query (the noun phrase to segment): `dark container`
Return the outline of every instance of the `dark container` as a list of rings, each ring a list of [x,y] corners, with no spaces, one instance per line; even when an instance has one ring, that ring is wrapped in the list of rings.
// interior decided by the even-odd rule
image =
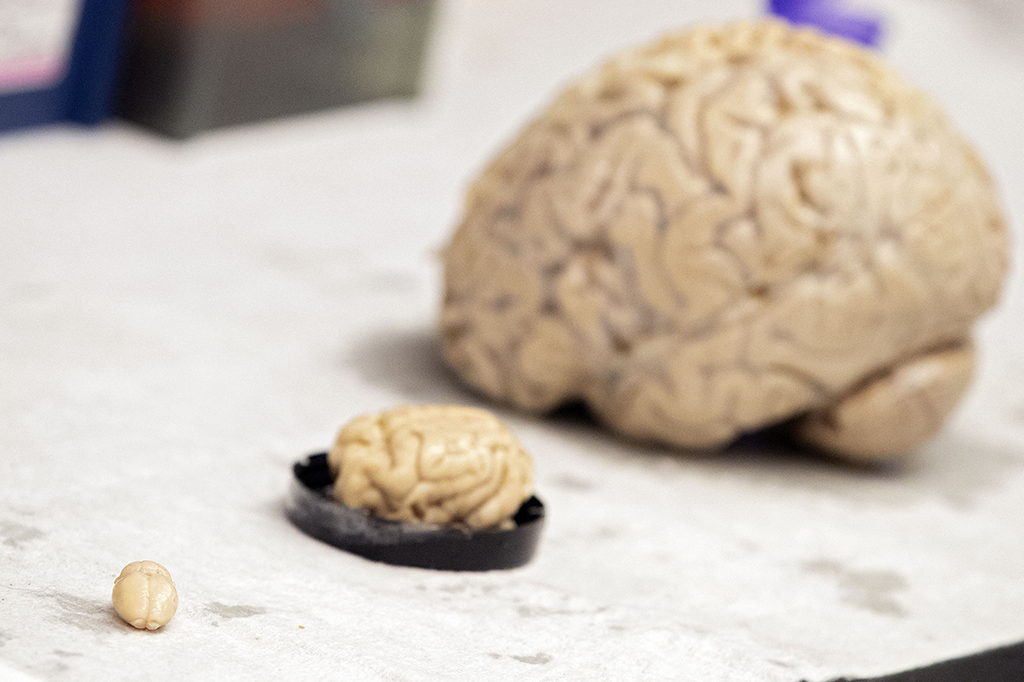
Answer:
[[[484,571],[517,568],[529,562],[537,549],[545,517],[544,505],[535,496],[524,502],[514,516],[512,528],[472,530],[394,521],[372,516],[362,509],[352,509],[337,502],[332,495],[332,480],[325,453],[318,453],[296,463],[286,505],[286,516],[302,531],[328,544],[371,560],[396,565],[454,571]]]
[[[416,95],[433,13],[433,0],[135,0],[130,18],[117,105],[117,114],[169,136],[184,138],[205,130],[374,99],[409,97]]]

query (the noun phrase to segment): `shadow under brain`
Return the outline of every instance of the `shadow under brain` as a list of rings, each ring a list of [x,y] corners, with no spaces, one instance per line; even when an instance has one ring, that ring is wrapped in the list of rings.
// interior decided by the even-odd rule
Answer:
[[[435,331],[427,328],[376,331],[359,340],[347,356],[345,363],[354,368],[364,381],[405,395],[411,400],[422,402],[480,402],[480,397],[465,385],[445,361]]]
[[[1013,449],[987,442],[972,433],[948,429],[909,461],[882,467],[861,467],[842,462],[792,442],[783,429],[770,429],[743,437],[723,451],[689,451],[622,439],[600,423],[582,403],[573,403],[535,420],[554,436],[585,443],[595,457],[608,457],[642,466],[667,458],[699,475],[744,480],[755,487],[792,488],[815,491],[828,496],[889,505],[910,504],[924,497],[938,497],[957,507],[969,507],[1024,466],[1024,457]],[[365,381],[401,394],[413,402],[443,402],[480,405],[506,416],[527,416],[488,400],[468,387],[445,362],[435,331],[426,327],[414,329],[377,331],[359,340],[346,359]]]
[[[832,458],[789,441],[785,436],[769,432],[765,438],[745,438],[724,451],[720,457],[688,460],[685,465],[712,477],[727,477],[744,481],[755,487],[812,491],[827,497],[846,499],[861,503],[901,506],[915,503],[924,498],[936,498],[958,508],[970,508],[1017,473],[1024,465],[1024,457],[1013,447],[986,441],[977,434],[948,429],[905,461],[876,466],[860,466]]]

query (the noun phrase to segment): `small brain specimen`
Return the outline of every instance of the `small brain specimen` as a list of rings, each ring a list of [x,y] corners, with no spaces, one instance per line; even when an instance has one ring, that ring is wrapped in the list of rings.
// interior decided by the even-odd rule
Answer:
[[[137,629],[156,630],[170,622],[177,610],[178,598],[175,586],[167,569],[159,563],[152,561],[136,561],[125,566],[115,582],[112,594],[112,600],[115,610],[122,619]]]
[[[510,523],[512,517],[533,492],[533,466],[531,457],[502,423],[489,412],[477,408],[449,405],[421,405],[401,407],[380,413],[357,417],[342,428],[328,456],[328,462],[335,479],[334,493],[337,500],[350,508],[363,508],[386,519],[445,525],[463,525],[472,528],[486,528]]]

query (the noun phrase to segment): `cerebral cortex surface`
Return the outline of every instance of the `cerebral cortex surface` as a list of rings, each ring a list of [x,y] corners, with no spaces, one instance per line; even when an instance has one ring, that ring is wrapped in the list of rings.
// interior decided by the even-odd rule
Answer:
[[[441,324],[445,357],[470,384],[496,398],[537,412],[582,399],[606,422],[626,435],[688,447],[722,446],[743,433],[792,419],[797,436],[847,457],[879,460],[907,452],[934,435],[969,383],[974,359],[969,339],[972,321],[996,302],[1006,268],[1006,232],[993,183],[979,158],[932,101],[896,76],[879,59],[846,42],[773,22],[696,29],[620,55],[570,87],[502,152],[470,187],[463,220],[446,250],[446,289]]]
[[[335,478],[335,497],[348,507],[368,509],[384,518],[438,524],[462,524],[475,528],[487,528],[508,521],[533,491],[532,459],[510,432],[489,412],[476,408],[446,405],[404,406],[378,414],[359,416],[342,428],[327,460]]]

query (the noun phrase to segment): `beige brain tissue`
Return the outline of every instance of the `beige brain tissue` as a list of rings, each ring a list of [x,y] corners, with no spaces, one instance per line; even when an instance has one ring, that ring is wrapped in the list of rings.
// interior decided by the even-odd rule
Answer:
[[[328,463],[334,479],[335,498],[348,507],[368,509],[374,514],[387,519],[444,525],[462,525],[472,528],[489,528],[511,523],[510,519],[533,492],[533,467],[531,458],[518,441],[496,417],[482,409],[448,405],[422,405],[401,407],[380,413],[357,417],[342,428],[328,456]]]
[[[169,623],[176,611],[178,603],[176,588],[167,569],[160,564],[152,561],[137,561],[126,565],[115,581],[112,595],[113,605],[119,616],[137,629],[155,630]]]
[[[969,384],[973,366],[971,326],[997,300],[1007,266],[1007,235],[994,184],[977,154],[929,98],[906,83],[876,57],[847,42],[772,21],[691,30],[617,56],[569,87],[486,168],[469,189],[464,217],[448,246],[441,330],[446,359],[470,384],[494,398],[540,412],[580,399],[622,435],[689,448],[721,447],[743,433],[788,422],[799,439],[850,459],[876,461],[903,455],[934,436]]]

